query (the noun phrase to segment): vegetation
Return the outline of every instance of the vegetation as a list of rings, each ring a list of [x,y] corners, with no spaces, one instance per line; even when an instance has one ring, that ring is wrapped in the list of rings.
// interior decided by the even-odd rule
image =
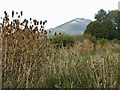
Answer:
[[[59,35],[53,36],[52,39],[52,43],[55,44],[59,45],[59,47],[62,43],[64,47],[65,46],[67,46],[65,45],[70,44],[72,45],[74,42],[73,38],[71,36],[62,34],[61,36],[61,34]]]
[[[120,19],[118,17],[118,12],[120,11],[116,10],[113,10],[108,12],[108,13],[102,9],[99,11],[98,12],[95,16],[96,21],[90,23],[87,27],[87,28],[84,33],[88,33],[91,34],[91,35],[96,37],[97,38],[102,38],[111,40],[116,39],[120,39],[120,31],[119,33],[120,30],[118,28],[119,24],[118,26]]]
[[[120,88],[120,75],[119,70],[120,70],[119,66],[120,46],[117,39],[111,40],[103,39],[99,39],[94,36],[90,34],[86,34],[82,36],[57,35],[53,37],[47,37],[47,34],[50,33],[45,30],[44,26],[47,21],[42,22],[42,21],[38,22],[37,20],[33,19],[33,21],[30,17],[30,21],[26,20],[25,18],[23,22],[20,21],[20,20],[22,16],[22,11],[20,14],[18,19],[14,19],[14,12],[13,10],[12,15],[13,19],[10,24],[10,20],[7,13],[5,12],[5,16],[2,23],[0,23],[0,27],[1,31],[0,33],[1,37],[2,53],[2,71],[3,69],[2,76],[2,87],[5,88]],[[72,47],[69,43],[73,43]],[[59,45],[62,44],[61,47],[56,46]],[[33,24],[29,26],[30,22],[31,23]]]

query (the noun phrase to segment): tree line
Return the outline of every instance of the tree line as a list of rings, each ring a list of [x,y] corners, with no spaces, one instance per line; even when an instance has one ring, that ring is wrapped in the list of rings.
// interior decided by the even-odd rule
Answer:
[[[84,33],[85,34],[91,34],[91,35],[96,37],[97,38],[101,38],[111,40],[116,39],[120,40],[120,19],[119,14],[120,16],[120,11],[116,10],[112,10],[107,12],[103,9],[100,9],[96,15],[95,13],[95,21],[91,22],[87,27]]]

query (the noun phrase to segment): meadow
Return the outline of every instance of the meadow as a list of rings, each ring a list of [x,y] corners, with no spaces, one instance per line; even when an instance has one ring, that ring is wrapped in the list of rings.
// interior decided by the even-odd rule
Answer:
[[[22,16],[22,12],[21,10],[20,14],[16,13],[18,15],[18,19],[14,19],[15,12],[13,10],[12,14],[13,20],[10,22],[8,14],[5,11],[5,16],[2,23],[0,23],[0,27],[1,31],[0,33],[1,37],[1,47],[2,66],[2,88],[120,88],[120,72],[119,74],[120,68],[119,62],[120,54],[120,46],[119,41],[115,40],[110,41],[100,40],[96,40],[95,44],[89,37],[79,36],[77,38],[73,37],[74,43],[66,43],[65,46],[63,42],[58,43],[53,42],[55,38],[46,36],[49,32],[50,34],[52,32],[50,31],[45,30],[44,26],[47,22],[46,20],[44,21],[40,21],[40,22],[34,19],[26,20],[25,18],[24,21],[20,21]]]

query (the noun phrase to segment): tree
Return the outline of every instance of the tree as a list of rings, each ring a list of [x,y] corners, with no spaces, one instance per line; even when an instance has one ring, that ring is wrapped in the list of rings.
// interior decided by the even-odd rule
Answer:
[[[119,36],[117,36],[120,41],[120,11],[118,11],[118,34],[117,35]]]
[[[113,24],[107,21],[105,21],[101,23],[102,25],[103,30],[101,31],[104,31],[100,34],[103,34],[103,38],[108,39],[110,40],[118,38],[117,37],[117,29],[116,31],[112,25]]]
[[[118,28],[118,10],[111,10],[113,11],[108,11],[108,14],[106,16],[106,21],[110,21],[108,22],[112,23],[112,26],[115,27],[113,28],[117,30]]]
[[[102,38],[103,37],[102,34],[103,36],[102,32],[103,28],[101,23],[97,21],[93,21],[95,22],[91,22],[87,27],[84,33],[87,34],[91,34],[91,35],[96,37],[97,38]]]
[[[100,9],[96,15],[95,13],[95,17],[96,21],[101,22],[103,22],[104,18],[105,20],[106,15],[106,11],[102,9]]]
[[[93,22],[92,22],[88,25],[86,30],[85,30],[84,34],[92,34],[90,35],[97,37],[95,38],[99,38],[110,39],[110,40],[118,38],[117,37],[117,31],[115,30],[114,29],[111,24],[110,22],[106,21],[99,23],[101,22],[95,21]]]
[[[106,11],[102,9],[100,9],[96,15],[95,13],[95,17],[96,21],[90,23],[87,27],[84,33],[87,33],[92,35],[96,37],[97,38],[111,39],[110,40],[118,38],[116,39],[120,39],[120,29],[119,25],[120,19],[118,16],[120,13],[119,11],[118,13],[118,10],[107,11],[109,12],[107,14]]]

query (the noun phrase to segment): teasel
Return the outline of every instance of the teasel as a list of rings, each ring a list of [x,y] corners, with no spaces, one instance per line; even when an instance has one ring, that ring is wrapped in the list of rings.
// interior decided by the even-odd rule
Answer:
[[[44,32],[45,36],[47,33],[47,31],[45,29]]]
[[[8,14],[6,13],[8,12],[4,11],[5,16]]]
[[[45,23],[47,23],[47,20],[45,20]]]
[[[30,22],[32,19],[33,18],[30,18]]]
[[[12,19],[14,16],[14,11],[12,11]]]
[[[43,28],[42,24],[41,26],[41,30]]]
[[[48,32],[51,33],[51,31]]]
[[[44,26],[46,22],[47,24],[47,20],[46,19],[43,23]]]
[[[61,35],[61,32],[59,32],[59,35]]]
[[[54,35],[56,36],[57,35],[56,31]]]
[[[31,29],[29,30],[32,30],[32,26],[28,27]]]
[[[39,25],[39,21],[37,21],[37,25]]]
[[[50,41],[52,41],[52,38],[49,38]]]
[[[23,15],[23,11],[20,12],[21,16]]]
[[[42,25],[42,21],[40,21],[40,25]]]
[[[36,24],[37,26],[37,20],[34,19],[33,21],[35,26]]]
[[[18,12],[15,13],[18,14]]]
[[[38,27],[36,25],[35,30],[36,31],[38,31]]]
[[[20,15],[18,15],[18,18],[20,18]]]
[[[23,24],[24,23],[20,23],[21,27]]]
[[[43,33],[43,31],[45,30],[41,29],[41,33]]]
[[[22,23],[25,23],[27,20],[25,18]]]

